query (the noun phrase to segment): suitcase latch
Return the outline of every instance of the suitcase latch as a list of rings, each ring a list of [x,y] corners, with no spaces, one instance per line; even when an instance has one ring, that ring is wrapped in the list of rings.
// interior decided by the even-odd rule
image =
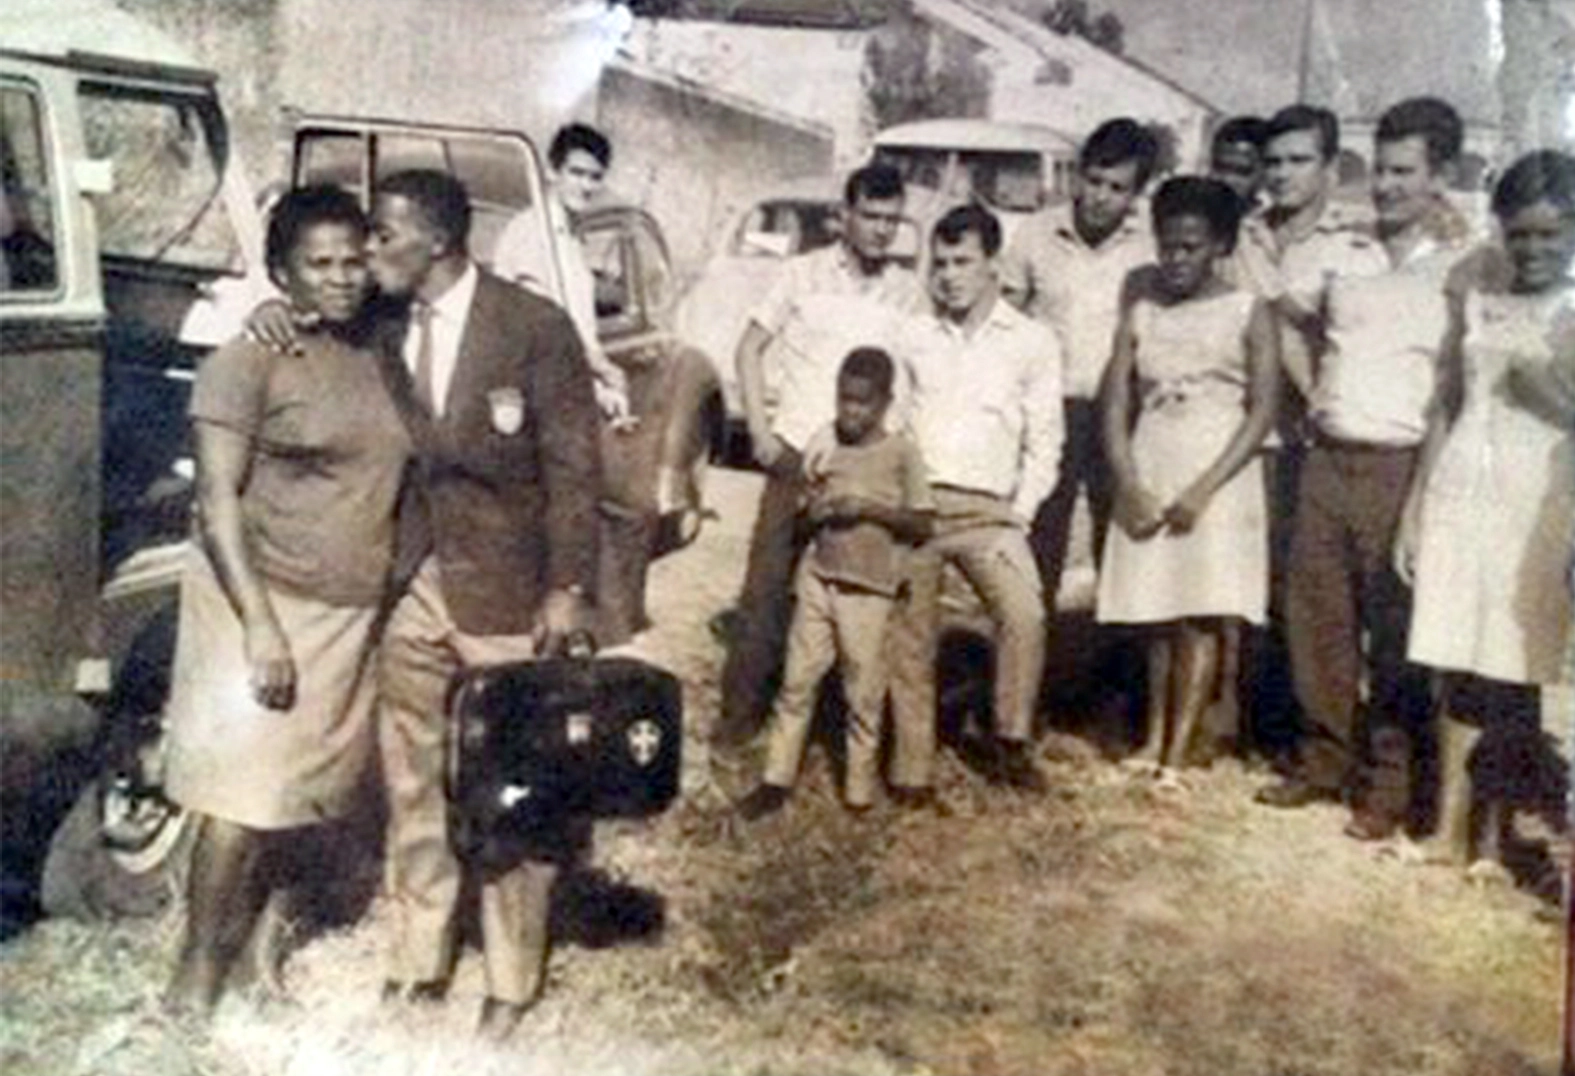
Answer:
[[[592,738],[592,716],[588,713],[580,712],[569,714],[566,719],[566,741],[571,746],[581,746],[590,742]]]

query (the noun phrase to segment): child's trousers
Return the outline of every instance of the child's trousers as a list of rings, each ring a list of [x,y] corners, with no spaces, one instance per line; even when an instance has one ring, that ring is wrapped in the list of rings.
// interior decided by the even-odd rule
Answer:
[[[771,718],[765,782],[787,788],[794,784],[812,721],[819,683],[834,664],[839,663],[847,705],[845,802],[854,807],[871,804],[878,778],[878,757],[887,680],[884,653],[886,628],[894,601],[890,596],[823,580],[814,570],[811,556],[800,563],[795,583],[795,607],[789,635],[783,681]]]

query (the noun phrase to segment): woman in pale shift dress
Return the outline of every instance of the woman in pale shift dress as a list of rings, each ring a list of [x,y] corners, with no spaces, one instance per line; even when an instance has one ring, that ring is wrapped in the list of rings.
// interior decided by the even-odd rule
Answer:
[[[1402,525],[1398,561],[1415,578],[1409,657],[1440,671],[1440,823],[1429,850],[1439,860],[1464,863],[1474,856],[1468,760],[1482,732],[1536,729],[1540,686],[1568,681],[1571,638],[1571,562],[1575,533],[1575,284],[1569,272],[1575,253],[1575,158],[1550,151],[1524,156],[1505,173],[1492,196],[1507,260],[1478,259],[1488,270],[1462,275],[1451,288],[1451,324],[1442,349],[1439,393]]]
[[[314,319],[290,355],[240,337],[203,360],[190,402],[198,467],[197,541],[182,581],[179,628],[167,720],[166,793],[192,814],[197,833],[188,883],[185,928],[165,1004],[173,1010],[205,1012],[217,1002],[229,971],[248,942],[300,829],[346,813],[370,758],[374,627],[392,567],[395,506],[411,443],[386,385],[382,358],[366,344],[363,313],[369,286],[366,221],[353,196],[335,187],[309,187],[286,194],[272,214],[267,237],[267,268],[299,314]]]
[[[1115,522],[1106,544],[1098,583],[1097,620],[1148,627],[1148,735],[1139,762],[1183,766],[1202,712],[1215,693],[1228,620],[1262,624],[1267,607],[1268,543],[1263,474],[1256,450],[1272,425],[1278,390],[1277,342],[1269,312],[1251,293],[1234,289],[1215,273],[1216,264],[1235,245],[1239,205],[1230,189],[1214,180],[1185,176],[1165,182],[1152,200],[1159,261],[1128,276],[1112,362],[1103,388],[1104,438],[1116,486]]]

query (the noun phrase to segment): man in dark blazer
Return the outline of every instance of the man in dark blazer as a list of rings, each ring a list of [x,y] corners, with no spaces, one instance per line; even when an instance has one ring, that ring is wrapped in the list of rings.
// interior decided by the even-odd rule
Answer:
[[[469,203],[463,186],[446,172],[412,171],[387,176],[376,189],[369,260],[382,292],[400,304],[378,326],[391,384],[416,443],[416,459],[402,526],[400,559],[407,580],[391,611],[380,657],[379,746],[389,803],[385,887],[394,915],[385,998],[434,1001],[443,998],[454,963],[455,909],[464,872],[448,841],[444,787],[445,703],[451,678],[461,668],[524,659],[561,648],[573,633],[587,626],[597,559],[597,498],[600,487],[599,418],[590,376],[573,323],[560,308],[488,274],[468,257]],[[514,869],[479,879],[487,990],[479,1031],[496,1039],[510,1033],[542,989],[548,946],[548,901],[564,851],[546,843]]]

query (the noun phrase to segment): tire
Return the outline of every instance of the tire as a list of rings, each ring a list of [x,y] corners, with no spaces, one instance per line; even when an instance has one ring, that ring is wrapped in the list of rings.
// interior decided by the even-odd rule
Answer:
[[[112,846],[106,835],[106,812],[124,816],[129,800],[121,789],[104,789],[96,782],[86,787],[51,840],[42,875],[40,898],[45,915],[91,921],[155,916],[169,906],[181,885],[192,842],[193,827],[184,812],[167,804],[151,804],[145,796],[137,800],[131,809],[161,814],[143,825],[143,834],[134,842],[123,840]],[[124,831],[124,820],[107,828]]]

